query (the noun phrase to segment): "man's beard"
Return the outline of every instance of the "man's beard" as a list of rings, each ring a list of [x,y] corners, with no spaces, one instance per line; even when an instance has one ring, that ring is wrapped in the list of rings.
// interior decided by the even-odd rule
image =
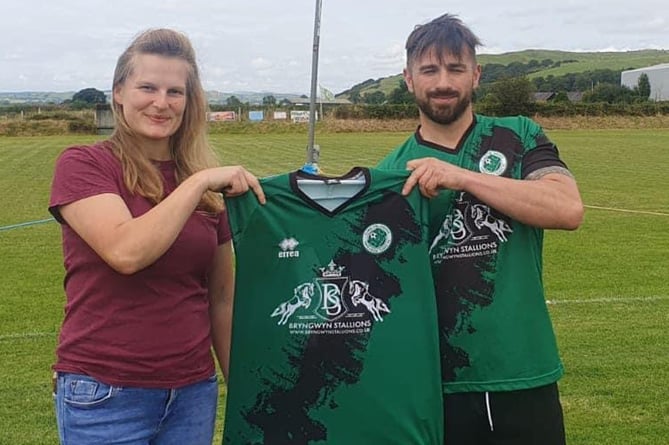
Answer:
[[[451,94],[455,94],[451,92],[439,92],[428,94],[425,99],[420,99],[416,98],[416,102],[423,115],[424,115],[433,122],[443,125],[447,125],[456,121],[466,112],[472,101],[472,94],[468,93],[463,97],[458,99],[454,106],[433,106],[430,102],[430,97]]]

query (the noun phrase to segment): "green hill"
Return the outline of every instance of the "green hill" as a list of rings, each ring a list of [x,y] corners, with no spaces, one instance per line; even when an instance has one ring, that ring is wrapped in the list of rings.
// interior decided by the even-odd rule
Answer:
[[[498,54],[478,54],[478,62],[482,65],[484,72],[486,64],[494,64],[507,65],[517,62],[526,64],[533,60],[539,62],[550,60],[561,63],[554,63],[552,67],[538,70],[527,76],[531,78],[537,77],[560,76],[567,74],[606,69],[621,71],[664,63],[669,63],[669,50],[643,50],[620,52],[572,52],[552,50],[541,50],[529,49],[521,51]],[[376,91],[381,91],[386,95],[393,91],[399,84],[402,74],[376,79],[369,79],[338,94],[337,98],[348,98],[351,92],[357,91],[362,95]]]

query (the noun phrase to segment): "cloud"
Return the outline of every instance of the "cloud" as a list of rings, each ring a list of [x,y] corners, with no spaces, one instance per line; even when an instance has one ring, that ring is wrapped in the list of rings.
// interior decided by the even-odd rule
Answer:
[[[170,27],[186,33],[195,45],[205,87],[225,92],[228,88],[305,93],[310,91],[314,16],[314,2],[310,0],[236,2],[201,0],[167,0],[153,3],[134,0],[63,0],[47,2],[40,0],[17,0],[3,3],[2,21],[4,38],[0,40],[0,91],[32,90],[68,91],[89,87],[108,89],[117,58],[138,32],[152,27]],[[446,12],[456,13],[485,42],[481,52],[496,53],[533,48],[574,51],[579,50],[669,48],[669,11],[664,0],[606,0],[603,5],[572,0],[545,0],[541,2],[472,0],[452,5],[426,0],[414,0],[409,4],[396,0],[323,0],[321,23],[318,82],[337,93],[367,79],[399,74],[404,66],[404,41],[413,27]]]
[[[251,62],[251,66],[257,70],[260,71],[265,71],[270,70],[273,68],[274,64],[269,60],[262,57],[255,57]]]

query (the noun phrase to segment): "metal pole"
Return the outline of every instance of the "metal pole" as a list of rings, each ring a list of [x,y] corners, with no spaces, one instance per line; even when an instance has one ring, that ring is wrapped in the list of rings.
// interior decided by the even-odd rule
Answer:
[[[319,52],[320,30],[321,12],[322,0],[316,0],[316,7],[314,25],[313,46],[312,65],[310,102],[309,127],[307,153],[307,165],[312,165],[314,172],[318,171],[319,146],[314,145],[316,117],[316,101],[318,80],[318,60]]]

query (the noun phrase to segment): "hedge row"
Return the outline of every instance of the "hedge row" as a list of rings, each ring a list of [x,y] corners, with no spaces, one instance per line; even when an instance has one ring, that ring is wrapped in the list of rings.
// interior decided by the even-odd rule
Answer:
[[[518,114],[536,115],[548,117],[593,116],[642,116],[669,115],[669,102],[652,102],[632,104],[612,104],[606,103],[537,102],[526,104],[523,109],[519,109],[515,113],[501,112],[492,104],[482,103],[476,103],[474,107],[476,112],[489,115]],[[341,105],[330,111],[331,115],[338,119],[415,119],[418,115],[418,110],[415,104],[403,104],[401,105]]]

